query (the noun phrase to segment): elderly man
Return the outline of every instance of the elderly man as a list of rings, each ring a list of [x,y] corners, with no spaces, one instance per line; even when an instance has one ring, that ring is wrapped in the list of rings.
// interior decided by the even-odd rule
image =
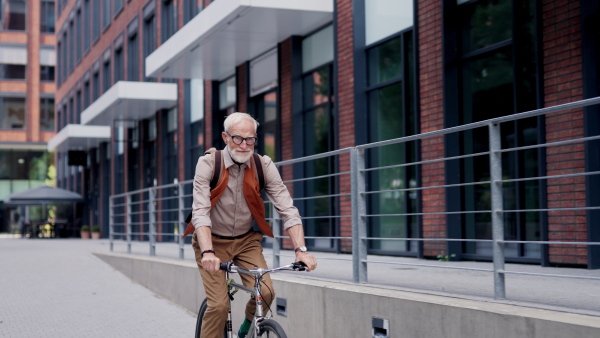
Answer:
[[[264,220],[264,208],[260,194],[255,166],[261,165],[264,173],[264,190],[280,215],[285,229],[295,248],[296,261],[300,261],[306,264],[309,270],[316,269],[316,258],[308,253],[305,246],[303,229],[298,211],[274,164],[268,156],[258,157],[262,163],[255,163],[254,150],[257,140],[257,133],[258,122],[248,114],[237,112],[226,117],[222,134],[226,147],[221,153],[222,163],[215,163],[215,154],[208,154],[199,158],[195,172],[193,198],[192,223],[195,228],[192,243],[208,301],[208,308],[203,319],[201,336],[206,338],[221,337],[225,326],[229,305],[224,271],[219,270],[220,263],[232,260],[240,267],[248,269],[255,267],[267,268],[260,243],[263,238],[263,234],[273,236],[270,228]],[[247,304],[245,314],[246,318],[238,333],[238,337],[245,337],[249,329],[256,307],[256,302],[252,298]],[[275,295],[270,277],[265,274],[264,279],[267,287],[262,288],[265,309],[270,305]],[[219,164],[222,168],[219,183],[212,190],[210,185],[216,168]],[[240,275],[245,285],[252,287],[253,283],[248,276]],[[254,231],[252,226],[256,220],[262,232]]]

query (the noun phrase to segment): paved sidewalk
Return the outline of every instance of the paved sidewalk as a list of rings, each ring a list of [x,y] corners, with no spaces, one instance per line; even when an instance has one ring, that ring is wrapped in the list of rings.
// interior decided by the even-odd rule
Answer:
[[[122,274],[92,255],[91,251],[108,251],[108,242],[72,239],[36,239],[0,238],[0,337],[192,337],[195,329],[195,315],[182,307],[160,297],[140,285],[133,282]]]
[[[195,315],[133,282],[94,256],[91,252],[110,252],[108,240],[53,239],[21,239],[0,237],[0,337],[187,337],[193,334],[195,327]],[[490,272],[444,269],[435,266],[491,269],[491,263],[477,262],[443,262],[398,257],[368,256],[369,261],[391,262],[397,264],[369,263],[368,268],[369,285],[381,288],[513,304],[596,316],[600,317],[600,284],[599,280],[557,278],[525,275],[508,275],[506,281],[507,300],[493,300],[493,277]],[[309,273],[295,273],[295,277],[310,278],[352,283],[352,268],[351,255],[315,253],[319,261],[318,269]],[[533,265],[507,264],[506,271],[577,276],[600,277],[600,270],[545,268]],[[156,252],[157,258],[178,260],[178,245],[171,243],[157,243]],[[132,242],[132,254],[149,256],[149,242]],[[115,253],[127,253],[126,242],[116,240],[114,247]],[[293,260],[292,252],[284,251],[280,263],[285,264]],[[190,245],[185,246],[185,261],[193,261],[193,251]],[[264,249],[268,264],[273,262],[271,249]]]

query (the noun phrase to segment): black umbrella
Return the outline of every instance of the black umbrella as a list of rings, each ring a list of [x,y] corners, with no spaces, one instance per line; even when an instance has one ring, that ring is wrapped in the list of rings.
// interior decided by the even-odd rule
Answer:
[[[16,193],[9,195],[4,201],[6,205],[27,205],[50,204],[60,202],[80,202],[84,200],[80,194],[60,188],[45,185],[39,187]]]

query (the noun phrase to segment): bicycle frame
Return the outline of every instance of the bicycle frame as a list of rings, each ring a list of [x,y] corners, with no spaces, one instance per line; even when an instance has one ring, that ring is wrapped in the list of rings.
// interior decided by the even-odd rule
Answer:
[[[255,298],[256,304],[256,308],[253,320],[251,326],[252,330],[250,330],[247,337],[250,338],[257,337],[260,332],[260,322],[265,319],[263,308],[263,300],[261,294],[262,289],[260,281],[263,275],[273,272],[285,270],[290,271],[302,271],[306,268],[300,263],[294,263],[274,269],[269,269],[257,268],[249,270],[236,266],[231,262],[221,263],[221,269],[226,271],[226,277],[228,289],[229,303],[229,308],[226,327],[227,327],[227,338],[233,338],[233,327],[231,311],[231,303],[233,299],[233,295],[240,289],[248,293]],[[248,275],[254,277],[254,288],[250,288],[236,282],[230,278],[230,273],[235,273]]]

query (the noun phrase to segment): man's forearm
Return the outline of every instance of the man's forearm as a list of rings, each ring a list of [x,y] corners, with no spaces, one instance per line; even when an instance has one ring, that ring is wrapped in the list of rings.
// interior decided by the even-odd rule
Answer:
[[[211,228],[207,226],[201,226],[197,228],[196,227],[195,232],[196,232],[198,241],[201,251],[209,250],[213,250],[211,234]]]
[[[290,237],[294,246],[294,249],[305,245],[305,242],[303,228],[301,224],[297,224],[287,229],[288,236]]]

